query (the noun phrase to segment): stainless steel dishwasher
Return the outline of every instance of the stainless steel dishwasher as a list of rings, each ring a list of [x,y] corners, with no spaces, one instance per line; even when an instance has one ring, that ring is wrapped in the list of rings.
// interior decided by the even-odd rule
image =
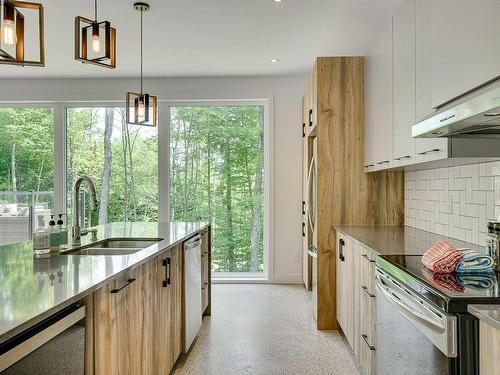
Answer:
[[[184,316],[185,320],[184,329],[184,352],[188,352],[202,325],[202,273],[201,254],[202,240],[200,235],[196,235],[188,239],[184,244],[184,307]]]
[[[68,307],[19,334],[0,344],[0,375],[58,375],[62,374],[69,375],[84,375],[85,343],[85,326],[83,320],[85,316],[85,307],[77,304]]]

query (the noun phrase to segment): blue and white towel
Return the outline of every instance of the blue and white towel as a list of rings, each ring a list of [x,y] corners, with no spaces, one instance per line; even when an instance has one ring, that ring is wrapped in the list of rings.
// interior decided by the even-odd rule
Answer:
[[[494,265],[494,261],[491,257],[484,254],[479,253],[469,249],[463,249],[464,256],[459,263],[455,270],[456,273],[484,273],[493,272]]]

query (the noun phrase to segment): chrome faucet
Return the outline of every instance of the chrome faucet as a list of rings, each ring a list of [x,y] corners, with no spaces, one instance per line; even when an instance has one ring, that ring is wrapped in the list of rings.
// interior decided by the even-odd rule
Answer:
[[[81,239],[82,231],[80,227],[80,190],[81,184],[85,181],[87,184],[90,191],[90,210],[94,212],[97,208],[96,192],[94,182],[87,176],[83,176],[78,178],[74,185],[73,194],[72,224],[72,245],[75,246],[81,245]],[[82,224],[85,226],[85,223]]]

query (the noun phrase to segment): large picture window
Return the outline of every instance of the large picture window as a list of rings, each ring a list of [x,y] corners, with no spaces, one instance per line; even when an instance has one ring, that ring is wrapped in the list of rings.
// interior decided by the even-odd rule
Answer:
[[[170,219],[178,221],[211,221],[213,225],[213,242],[212,267],[214,273],[262,273],[264,269],[264,248],[263,233],[264,211],[264,107],[259,105],[244,105],[240,106],[170,106]]]
[[[91,215],[91,225],[113,222],[158,221],[158,159],[157,128],[126,124],[125,107],[93,107],[91,108],[68,108],[66,115],[66,148],[67,152],[66,169],[68,218],[71,218],[72,202],[72,191],[74,183],[79,176],[87,175],[95,182],[98,198],[98,210]]]
[[[9,108],[0,108],[0,246],[29,239],[36,228],[38,216],[42,216],[47,225],[54,203],[54,112],[53,108],[31,107],[13,107]]]

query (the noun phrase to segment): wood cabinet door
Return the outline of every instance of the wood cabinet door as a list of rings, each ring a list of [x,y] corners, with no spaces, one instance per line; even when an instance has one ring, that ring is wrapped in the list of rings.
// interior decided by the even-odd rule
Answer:
[[[156,262],[157,272],[156,282],[157,288],[157,303],[155,325],[156,336],[155,341],[155,361],[156,373],[160,375],[168,375],[180,354],[182,349],[182,245],[170,249],[159,255]]]
[[[416,41],[415,18],[415,0],[405,0],[396,11],[393,17],[393,46],[394,90],[394,155],[393,153],[394,166],[403,166],[415,163],[415,140],[412,136],[411,131],[411,127],[415,122],[415,45]]]
[[[95,348],[95,373],[104,375],[155,374],[153,356],[154,340],[155,287],[156,268],[154,262],[149,262],[131,271],[128,275],[122,276],[100,289],[94,293],[94,326]]]

